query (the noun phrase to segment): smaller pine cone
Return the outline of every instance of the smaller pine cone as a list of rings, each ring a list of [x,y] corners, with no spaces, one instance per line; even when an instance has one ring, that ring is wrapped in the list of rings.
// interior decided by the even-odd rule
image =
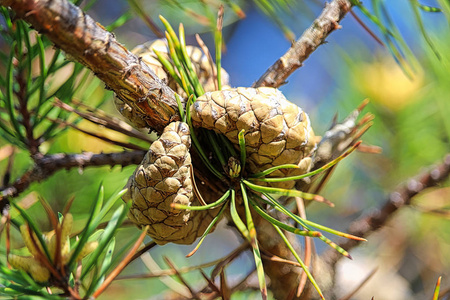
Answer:
[[[135,47],[131,52],[136,55],[146,64],[152,69],[159,78],[166,82],[169,87],[185,98],[186,94],[173,78],[169,76],[157,57],[153,50],[154,49],[163,54],[166,58],[170,60],[167,48],[167,43],[165,39],[158,39]],[[206,56],[205,56],[200,48],[193,46],[186,46],[187,53],[192,62],[200,82],[204,88],[205,91],[215,91],[214,79],[211,66]],[[138,112],[131,106],[116,97],[114,102],[118,111],[126,118],[137,128],[142,128],[147,127],[147,123],[145,121],[145,116]],[[229,88],[229,75],[222,67],[221,75],[222,89],[226,89]],[[212,67],[216,70],[215,66]]]
[[[176,83],[174,79],[169,76],[157,57],[153,50],[154,49],[158,51],[165,56],[166,59],[170,60],[167,47],[167,43],[165,39],[159,39],[155,41],[148,42],[138,46],[132,50],[134,54],[141,58],[144,63],[151,67],[159,78],[165,80],[169,86],[180,95],[184,97],[186,96],[185,92]],[[198,47],[188,45],[186,48],[187,53],[190,58],[201,84],[204,87],[205,91],[214,91],[215,89],[211,65],[201,49]],[[229,88],[229,75],[222,67],[221,74],[221,78],[223,88]],[[213,67],[215,71],[215,66],[213,66]]]
[[[122,197],[126,201],[133,201],[128,217],[139,227],[150,225],[147,233],[159,244],[164,244],[170,242],[181,244],[192,244],[196,238],[202,234],[212,219],[207,212],[197,212],[185,210],[176,210],[171,207],[172,202],[187,205],[199,205],[193,194],[190,172],[191,158],[189,152],[191,142],[189,128],[185,122],[172,122],[165,129],[160,138],[153,143],[142,161],[128,181],[126,187],[129,191]]]
[[[297,175],[308,172],[311,164],[311,155],[315,147],[315,138],[308,115],[298,106],[288,101],[280,91],[274,88],[262,87],[260,88],[239,88],[205,93],[203,96],[199,97],[191,107],[191,115],[194,126],[213,130],[226,136],[235,146],[239,149],[238,134],[244,128],[248,166],[251,173],[257,173],[274,166],[285,164],[297,164],[300,169],[283,169],[275,172],[270,176],[283,177]],[[295,183],[291,181],[280,183],[270,185],[285,188],[292,188]]]

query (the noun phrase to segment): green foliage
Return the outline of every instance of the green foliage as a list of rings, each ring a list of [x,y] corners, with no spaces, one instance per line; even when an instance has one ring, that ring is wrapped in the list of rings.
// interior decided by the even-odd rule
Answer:
[[[124,190],[114,194],[108,200],[104,201],[103,187],[100,187],[84,229],[66,244],[72,225],[72,217],[66,213],[60,214],[59,224],[55,223],[55,214],[48,210],[50,220],[56,226],[51,234],[52,239],[45,238],[50,234],[43,234],[28,213],[18,205],[13,203],[14,207],[18,210],[28,229],[29,233],[21,227],[22,235],[33,259],[14,256],[14,262],[10,261],[12,265],[17,267],[12,269],[7,267],[4,262],[0,262],[0,282],[2,286],[0,290],[3,294],[21,298],[32,295],[46,299],[64,299],[69,295],[74,298],[81,297],[87,299],[101,288],[107,275],[118,262],[119,255],[113,255],[115,248],[115,236],[123,221],[129,208],[128,204],[122,204],[114,210],[106,225],[105,229],[98,229],[108,213],[125,192]],[[83,292],[79,291],[78,281],[82,282]],[[48,275],[44,275],[42,268],[50,271]],[[11,223],[18,229],[18,224],[15,220]],[[61,243],[61,246],[55,246],[55,241]],[[130,247],[133,240],[126,247]],[[81,259],[87,255],[87,259]],[[40,266],[37,270],[34,266]],[[42,256],[44,251],[46,256]],[[53,290],[52,294],[48,293]]]
[[[0,137],[7,142],[25,150],[31,150],[33,155],[39,150],[39,146],[46,141],[53,139],[65,131],[67,127],[60,127],[59,123],[68,121],[69,113],[55,106],[52,100],[57,99],[65,103],[70,103],[75,96],[85,99],[89,98],[100,85],[100,81],[96,79],[92,80],[88,71],[80,64],[72,63],[65,59],[60,50],[54,50],[50,41],[46,38],[33,32],[25,22],[20,20],[13,20],[11,13],[7,8],[1,6],[0,11],[5,23],[1,30],[1,37],[10,46],[5,54],[0,56],[0,63],[4,68],[0,77]],[[81,118],[73,121],[75,123],[80,122]],[[103,103],[105,98],[96,103]]]
[[[380,0],[372,0],[371,2],[372,10],[370,10],[366,3],[358,0],[352,0],[351,2],[372,22],[377,26],[383,37],[389,50],[396,61],[407,75],[412,78],[413,74],[417,67],[414,55],[405,41],[387,8],[387,2]],[[437,13],[442,12],[441,8],[424,5],[417,0],[407,1],[413,12],[415,23],[419,29],[424,39],[437,58],[442,57],[436,48],[424,25],[421,13]]]
[[[99,86],[99,80],[91,80],[87,72],[79,65],[65,61],[58,49],[51,54],[51,43],[44,37],[32,34],[28,26],[23,21],[13,21],[9,10],[0,8],[6,24],[1,29],[2,37],[9,45],[7,51],[0,53],[0,63],[4,66],[0,78],[0,133],[3,140],[26,150],[30,149],[29,127],[37,145],[59,136],[65,130],[49,119],[69,120],[69,114],[54,106],[51,101],[55,98],[67,103],[76,95],[83,99],[89,98]],[[307,268],[284,236],[283,230],[299,235],[319,238],[345,256],[349,254],[325,237],[320,231],[350,238],[357,238],[302,218],[290,212],[284,204],[270,194],[294,195],[318,200],[316,195],[263,187],[257,183],[299,179],[316,175],[340,161],[342,157],[315,171],[304,175],[288,178],[265,177],[279,168],[297,168],[293,165],[278,166],[257,174],[239,174],[234,179],[221,169],[227,162],[226,157],[240,157],[241,169],[245,169],[245,144],[240,137],[240,153],[223,137],[211,132],[199,134],[200,139],[207,140],[212,146],[204,150],[190,123],[194,143],[205,164],[218,178],[233,183],[232,187],[214,203],[200,207],[190,207],[191,211],[221,206],[220,212],[214,219],[190,255],[196,251],[228,207],[235,225],[251,245],[262,293],[266,295],[264,272],[251,212],[256,212],[273,225],[319,292],[321,292]],[[442,42],[432,42],[422,24],[421,13],[443,13],[449,16],[448,1],[440,1],[441,8],[426,6],[416,1],[409,1],[415,13],[415,22],[430,47],[426,63],[431,70],[425,75],[426,83],[419,95],[422,99],[414,101],[394,112],[376,101],[373,107],[384,126],[379,125],[375,130],[373,140],[388,144],[387,151],[392,168],[398,171],[389,175],[387,181],[397,183],[416,171],[419,167],[437,160],[449,149],[450,130],[448,92],[449,65],[446,57],[437,58],[440,53],[448,53],[449,49],[442,46]],[[115,253],[118,229],[126,214],[127,208],[124,204],[116,208],[120,193],[115,194],[104,202],[103,188],[100,188],[83,231],[78,234],[78,241],[71,237],[71,248],[74,252],[68,264],[71,275],[66,284],[73,288],[77,256],[88,242],[99,239],[100,244],[92,254],[82,261],[82,273],[84,296],[88,297],[101,287],[112,268],[120,262],[122,252],[131,246],[133,239]],[[417,69],[413,57],[382,1],[363,2],[355,1],[355,5],[379,28],[394,58],[411,77]],[[169,24],[168,33],[171,61],[159,56],[164,66],[191,98],[187,103],[186,119],[190,124],[189,107],[204,92],[185,52],[184,28],[180,27],[178,38]],[[45,287],[49,283],[38,283],[24,270],[10,269],[2,262],[0,269],[0,293],[19,299],[34,296],[47,299],[62,299],[57,295],[49,295]],[[255,1],[262,11],[275,17],[275,21],[290,39],[292,33],[279,17],[281,11],[292,7],[290,1]],[[222,35],[216,26],[216,8],[207,7],[202,0],[210,26],[215,33],[217,70],[220,70]],[[13,203],[36,236],[50,262],[51,255],[40,229],[40,222],[35,222],[28,212]],[[297,225],[293,226],[281,222],[268,213],[270,207],[287,215]],[[111,29],[124,23],[132,17],[128,11],[110,25]],[[246,6],[230,1],[224,1],[236,14],[240,14]],[[69,69],[68,79],[62,84],[54,80],[64,69]],[[105,229],[97,229],[104,219],[110,220]],[[349,101],[367,96],[355,92]],[[30,125],[26,125],[24,111],[29,114]],[[13,217],[12,224],[18,228],[20,222]],[[97,181],[103,171],[94,173]],[[88,8],[96,1],[90,1],[84,8]],[[208,156],[209,152],[214,153],[212,162]],[[341,73],[335,77],[349,79]],[[183,5],[183,11],[191,15],[187,8]],[[180,8],[179,2],[169,1]],[[184,111],[179,100],[182,116]],[[180,210],[186,207],[176,206]]]

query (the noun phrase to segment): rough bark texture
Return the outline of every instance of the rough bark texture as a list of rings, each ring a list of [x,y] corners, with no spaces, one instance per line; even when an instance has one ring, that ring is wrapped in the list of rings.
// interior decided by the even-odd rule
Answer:
[[[266,86],[271,87],[278,87],[285,83],[286,79],[297,69],[302,66],[303,63],[309,56],[313,52],[322,44],[324,43],[329,34],[340,27],[339,23],[352,8],[351,0],[335,0],[330,3],[326,3],[325,7],[321,14],[284,55],[273,64],[252,87]]]
[[[141,63],[139,59],[116,40],[114,36],[76,6],[64,0],[1,0],[0,5],[8,6],[12,8],[18,16],[33,25],[36,30],[45,35],[59,48],[65,52],[68,58],[80,62],[91,70],[105,83],[108,88],[113,90],[120,99],[141,113],[147,116],[145,120],[149,127],[161,133],[165,126],[172,122],[180,119],[176,100],[173,91],[162,82],[146,64]]]

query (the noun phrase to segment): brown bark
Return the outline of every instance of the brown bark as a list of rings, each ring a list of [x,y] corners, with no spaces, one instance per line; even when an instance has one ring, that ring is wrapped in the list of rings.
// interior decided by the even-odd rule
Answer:
[[[65,52],[68,58],[80,62],[91,70],[105,83],[108,88],[113,90],[121,100],[129,104],[138,111],[147,116],[146,121],[149,127],[160,133],[166,125],[173,121],[180,119],[174,92],[161,81],[148,66],[144,64],[115,39],[115,36],[77,7],[66,0],[0,0],[0,5],[8,6],[13,9],[17,16],[33,25],[36,30],[45,35],[59,48]]]
[[[66,154],[62,153],[58,154],[46,155],[35,160],[35,165],[12,184],[6,187],[0,188],[0,209],[5,205],[3,199],[13,197],[15,197],[28,188],[32,183],[41,181],[52,175],[56,172],[63,169],[82,168],[93,166],[103,166],[107,165],[111,166],[120,165],[123,167],[134,164],[139,164],[147,151],[124,151],[126,152],[114,153],[107,153],[95,154],[88,152],[77,154]]]
[[[349,228],[348,233],[354,235],[362,237],[366,237],[373,232],[383,227],[386,223],[394,214],[398,210],[411,202],[412,198],[427,188],[435,186],[449,178],[450,172],[450,153],[444,157],[443,163],[420,175],[407,181],[393,192],[389,196],[382,207],[367,214],[352,223]],[[326,251],[322,256],[333,269],[342,256],[332,251]],[[350,240],[346,239],[339,243],[340,246],[348,251],[359,245],[362,241]]]

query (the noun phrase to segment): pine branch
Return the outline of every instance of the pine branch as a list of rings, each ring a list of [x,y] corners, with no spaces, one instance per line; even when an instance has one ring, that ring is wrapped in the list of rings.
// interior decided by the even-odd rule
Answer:
[[[450,153],[448,153],[441,164],[422,174],[408,180],[393,192],[389,196],[384,205],[379,209],[371,212],[352,223],[349,228],[348,233],[354,235],[361,237],[366,237],[378,229],[383,227],[386,223],[394,214],[398,210],[404,206],[409,205],[413,197],[422,192],[428,188],[436,186],[447,179],[450,174]],[[342,256],[334,251],[327,251],[322,254],[323,259],[332,267],[339,261]],[[360,244],[360,241],[347,239],[337,244],[348,251]]]
[[[176,100],[173,92],[166,84],[162,82],[148,66],[144,64],[115,39],[114,35],[106,30],[99,24],[77,7],[66,0],[0,0],[0,5],[8,6],[15,12],[17,17],[29,22],[39,32],[46,35],[56,46],[64,51],[68,58],[79,62],[87,67],[106,84],[108,88],[113,90],[121,100],[130,105],[139,112],[146,116],[146,121],[150,128],[162,133],[163,128],[172,121],[180,119]]]
[[[258,81],[253,84],[253,87],[267,86],[268,87],[278,87],[284,84],[287,78],[297,69],[301,67],[303,63],[318,47],[324,43],[326,38],[335,30],[340,28],[339,23],[352,8],[351,0],[334,0],[330,3],[326,3],[325,7],[321,14],[284,55],[273,64],[261,77]]]
[[[79,154],[66,154],[62,153],[42,156],[44,157],[35,160],[35,165],[12,184],[1,189],[0,192],[0,211],[2,211],[6,201],[2,201],[6,198],[15,197],[28,188],[32,183],[41,181],[49,177],[59,170],[77,167],[78,168],[83,168],[93,166],[103,166],[107,165],[111,166],[120,165],[123,167],[134,164],[139,164],[144,156],[146,151],[123,151],[125,152],[113,153],[106,153],[94,154],[90,152],[87,152]]]

